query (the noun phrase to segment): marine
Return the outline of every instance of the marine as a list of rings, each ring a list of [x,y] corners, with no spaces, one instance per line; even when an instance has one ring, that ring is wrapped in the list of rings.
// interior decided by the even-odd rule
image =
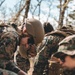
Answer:
[[[61,75],[59,74],[63,75],[63,71],[61,65],[57,64],[51,64],[50,68],[49,65],[48,59],[49,60],[51,56],[51,55],[57,51],[58,47],[58,43],[66,37],[75,33],[75,31],[73,31],[73,30],[68,28],[67,30],[67,27],[62,27],[61,29],[57,30],[51,32],[46,34],[42,42],[39,47],[38,52],[40,51],[37,64],[35,64],[34,75],[36,74],[37,75]],[[43,50],[41,49],[44,48]]]
[[[17,32],[12,26],[8,25],[5,23],[1,21],[0,22],[0,75],[26,75],[26,72],[22,71],[19,67],[18,69],[18,65],[17,67],[13,61],[14,52],[15,52],[18,44],[19,38],[19,36]]]
[[[66,69],[64,70],[69,72],[65,72],[65,75],[74,75],[75,73],[75,34],[73,35],[71,35],[67,37],[60,42],[59,41],[59,45],[58,43],[59,47],[56,53],[54,53],[51,57],[51,61],[56,61],[56,64],[58,60],[59,63],[59,65],[60,63],[63,68],[64,69]]]
[[[34,18],[29,18],[31,19],[26,19],[26,21],[23,25],[21,32],[20,38],[19,41],[20,39],[19,46],[19,54],[17,56],[17,63],[18,67],[19,67],[26,72],[28,72],[28,71],[30,67],[30,63],[29,58],[34,57],[35,57],[37,53],[36,48],[37,47],[39,43],[41,43],[44,37],[44,33],[45,35],[44,30],[44,29],[41,22],[38,20]],[[23,44],[22,42],[23,40]]]

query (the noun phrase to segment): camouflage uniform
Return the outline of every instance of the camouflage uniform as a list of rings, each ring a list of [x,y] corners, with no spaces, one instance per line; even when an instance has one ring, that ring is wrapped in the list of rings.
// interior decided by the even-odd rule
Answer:
[[[40,21],[36,19],[30,18],[32,19],[26,19],[26,23],[24,23],[23,29],[24,28],[25,25],[26,29],[26,30],[28,34],[32,36],[34,40],[34,44],[37,46],[43,39],[44,35],[44,30],[42,25]],[[19,49],[21,55],[18,55],[17,58],[17,63],[20,68],[24,71],[27,72],[29,70],[30,66],[30,64],[28,58],[29,58],[26,52],[25,53],[25,54],[22,52],[23,51]],[[24,52],[25,50],[26,49],[23,50]],[[23,35],[25,34],[24,32]],[[23,30],[22,28],[22,32]],[[40,37],[39,38],[39,36],[40,36]],[[30,44],[31,44],[31,43],[30,42]],[[32,45],[33,45],[33,44],[32,43]],[[31,51],[31,50],[30,49],[30,51]],[[21,58],[21,56],[22,56],[22,57]]]
[[[56,63],[51,64],[49,68],[48,65],[48,61],[53,53],[57,51],[58,47],[58,43],[66,37],[70,35],[75,34],[75,31],[67,27],[64,27],[64,25],[61,29],[54,31],[53,31],[50,33],[46,34],[45,39],[43,41],[47,40],[46,44],[47,42],[46,46],[41,44],[40,47],[43,46],[45,46],[44,50],[40,52],[38,62],[37,66],[36,64],[35,66],[34,75],[35,75],[35,73],[38,73],[36,75],[61,75],[59,74],[63,75],[63,70],[61,66],[62,65],[60,65]],[[65,70],[64,73],[65,75],[65,71],[67,73]],[[45,43],[44,41],[43,44]],[[41,50],[40,48],[39,50]],[[69,73],[68,72],[68,74],[69,74]]]
[[[55,68],[51,66],[49,69],[48,64],[48,60],[51,56],[53,53],[57,51],[58,45],[57,45],[60,41],[66,37],[66,34],[64,32],[58,31],[54,31],[52,32],[47,34],[41,44],[38,50],[42,50],[40,48],[44,47],[45,46],[44,50],[43,50],[40,52],[37,65],[35,65],[34,75],[35,75],[36,72],[36,75],[50,75],[48,74],[53,75],[60,75],[62,71],[60,72],[59,66],[58,68],[56,64],[52,64],[57,67],[55,67]]]
[[[11,71],[3,69],[0,68],[0,75],[19,75]]]
[[[18,54],[17,59],[17,66],[23,70],[23,71],[27,72],[29,70],[30,66],[29,60],[22,57],[20,56],[22,55]]]
[[[15,72],[14,67],[13,66],[15,66],[17,68],[15,65],[16,64],[13,64],[13,55],[16,49],[18,41],[18,35],[16,31],[10,26],[3,24],[1,24],[0,27],[0,75],[17,75],[17,74],[13,72]],[[16,71],[17,73],[19,70]]]

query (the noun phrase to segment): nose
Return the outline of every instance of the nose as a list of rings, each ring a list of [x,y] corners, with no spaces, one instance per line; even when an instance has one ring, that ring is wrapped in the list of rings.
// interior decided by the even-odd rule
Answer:
[[[63,63],[60,59],[59,62],[61,66]]]
[[[29,48],[29,45],[27,44],[24,45],[26,46],[24,47]]]

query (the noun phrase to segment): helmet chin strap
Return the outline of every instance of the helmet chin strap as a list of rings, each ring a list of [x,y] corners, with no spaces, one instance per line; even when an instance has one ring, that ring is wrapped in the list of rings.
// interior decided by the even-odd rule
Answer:
[[[25,21],[22,26],[21,31],[22,29],[22,33],[25,33],[26,31],[26,18]]]
[[[22,33],[26,32],[26,27],[24,25],[22,32]]]

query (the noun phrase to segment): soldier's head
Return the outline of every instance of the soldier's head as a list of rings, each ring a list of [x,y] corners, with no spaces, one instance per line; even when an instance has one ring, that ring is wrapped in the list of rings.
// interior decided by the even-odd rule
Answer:
[[[26,56],[28,52],[28,51],[32,51],[30,50],[32,46],[33,47],[35,45],[36,46],[43,40],[44,34],[44,30],[42,25],[40,21],[36,19],[32,19],[34,18],[30,19],[26,19],[26,21],[23,26],[22,30],[22,34],[20,40],[20,48],[23,49],[24,46],[24,48],[23,52],[25,49],[25,55],[24,53],[25,56],[23,57],[27,57]],[[24,51],[22,54],[20,51],[21,55],[23,55]],[[33,52],[32,50],[33,54],[35,53]],[[33,49],[34,49],[35,48],[33,48]],[[22,51],[23,50],[21,50],[21,51]]]
[[[56,58],[60,61],[59,62],[63,67],[68,68],[70,69],[75,68],[75,35],[70,35],[72,36],[69,36],[64,39],[59,43],[59,47],[57,52],[52,55],[52,58]]]
[[[11,25],[14,29],[15,28],[16,31],[17,29],[17,25],[15,23],[11,23]]]
[[[74,31],[72,26],[70,25],[66,25],[68,26],[62,26],[59,30],[64,32],[68,35],[72,35],[75,34],[75,31]]]
[[[53,26],[48,22],[46,22],[43,24],[44,28],[45,34],[54,30]]]
[[[68,30],[69,29],[72,29],[73,31],[73,26],[71,25],[67,25]]]

